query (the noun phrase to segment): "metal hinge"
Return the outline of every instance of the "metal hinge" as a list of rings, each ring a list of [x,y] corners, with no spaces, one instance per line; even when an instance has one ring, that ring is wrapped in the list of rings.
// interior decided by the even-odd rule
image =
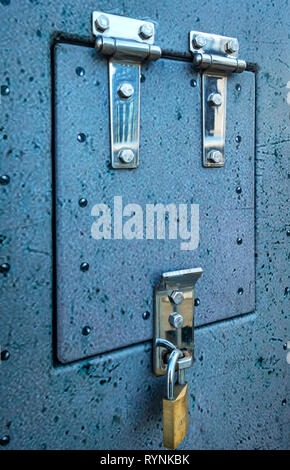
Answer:
[[[139,161],[139,138],[140,116],[140,90],[141,62],[145,60],[157,60],[161,55],[161,49],[154,45],[154,23],[95,11],[92,15],[92,31],[96,39],[96,51],[109,57],[110,120],[111,140],[111,164],[114,169],[128,169],[137,168]]]
[[[202,110],[203,159],[203,166],[208,167],[220,167],[224,165],[225,130],[226,124],[226,105],[227,75],[234,72],[241,73],[246,69],[246,61],[238,59],[239,44],[236,38],[227,37],[199,32],[195,31],[191,31],[189,37],[189,45],[190,51],[193,55],[193,64],[195,69],[201,70]]]

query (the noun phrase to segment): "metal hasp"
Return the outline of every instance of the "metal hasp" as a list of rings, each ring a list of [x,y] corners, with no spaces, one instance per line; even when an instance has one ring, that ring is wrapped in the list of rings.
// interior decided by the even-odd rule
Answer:
[[[189,35],[189,46],[190,50],[193,55],[193,64],[194,68],[201,71],[202,109],[203,160],[203,166],[208,167],[220,167],[224,165],[225,130],[226,126],[226,107],[227,75],[233,72],[242,73],[246,67],[246,61],[238,59],[239,44],[236,38],[222,36],[195,31],[191,31]]]
[[[159,283],[156,287],[154,293],[154,327],[153,350],[153,369],[156,376],[166,375],[169,354],[176,349],[180,350],[183,355],[178,361],[178,367],[181,384],[184,380],[184,369],[193,366],[193,357],[194,345],[193,341],[194,329],[194,289],[197,281],[203,272],[202,268],[197,268],[163,273]]]
[[[110,57],[109,62],[110,115],[111,145],[111,164],[114,169],[128,169],[137,168],[139,164],[139,139],[140,117],[140,90],[141,62],[145,60],[157,60],[161,55],[161,49],[154,45],[154,23],[95,11],[92,15],[92,31],[96,39],[96,51]]]

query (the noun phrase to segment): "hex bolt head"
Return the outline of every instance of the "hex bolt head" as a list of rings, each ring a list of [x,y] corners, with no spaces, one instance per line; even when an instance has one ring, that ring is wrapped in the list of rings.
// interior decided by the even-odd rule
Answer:
[[[238,52],[239,48],[239,44],[237,39],[230,39],[226,44],[226,51],[230,53],[233,53]]]
[[[222,153],[218,150],[211,150],[208,155],[208,160],[214,163],[221,163],[222,159]]]
[[[131,163],[134,158],[134,152],[130,149],[122,149],[119,154],[119,158],[123,163],[127,164]]]
[[[196,35],[193,39],[193,43],[194,47],[199,49],[205,46],[207,42],[205,37],[201,35]]]
[[[98,31],[103,32],[109,28],[109,19],[104,15],[100,15],[95,21],[95,25]]]
[[[220,93],[211,93],[208,98],[208,102],[210,106],[218,107],[219,106],[222,104],[222,97]]]
[[[142,24],[139,30],[139,36],[143,39],[148,39],[152,37],[154,31],[152,25],[149,23],[146,23]]]
[[[184,323],[184,319],[182,315],[181,314],[177,312],[172,312],[174,313],[171,313],[168,319],[169,322],[171,326],[177,329],[182,327]]]
[[[125,82],[121,84],[118,89],[118,93],[121,98],[127,99],[131,97],[134,93],[134,86],[127,82]]]
[[[176,305],[178,305],[182,303],[184,299],[184,296],[182,292],[180,291],[172,291],[170,295],[169,296],[170,301],[174,303]]]

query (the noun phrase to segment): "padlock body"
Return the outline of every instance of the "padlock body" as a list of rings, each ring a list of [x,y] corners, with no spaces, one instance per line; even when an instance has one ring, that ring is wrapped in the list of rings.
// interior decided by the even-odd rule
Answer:
[[[163,399],[163,441],[164,447],[171,449],[176,449],[177,447],[185,437],[187,432],[189,422],[188,407],[188,385],[187,383],[183,385],[176,384],[174,390],[174,400]]]

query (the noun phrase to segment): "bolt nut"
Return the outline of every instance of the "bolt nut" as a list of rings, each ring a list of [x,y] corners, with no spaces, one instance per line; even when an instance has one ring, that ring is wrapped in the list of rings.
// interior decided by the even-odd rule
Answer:
[[[193,43],[194,47],[195,47],[199,49],[204,47],[205,46],[207,42],[205,37],[201,35],[198,35],[193,38]]]
[[[237,39],[230,39],[226,44],[226,51],[230,53],[233,53],[238,52],[239,48],[239,44]]]
[[[211,93],[208,98],[208,101],[209,105],[217,107],[221,105],[222,103],[222,97],[220,93]]]
[[[209,152],[208,156],[208,160],[215,163],[221,163],[222,159],[222,153],[219,151],[217,150],[213,150]]]
[[[170,301],[174,303],[176,305],[178,305],[182,303],[184,299],[184,296],[182,292],[180,291],[172,291],[170,295],[169,296]]]
[[[127,164],[131,163],[134,158],[134,152],[130,149],[122,149],[119,154],[119,158],[123,163]]]
[[[153,31],[153,26],[149,23],[143,23],[139,30],[139,36],[143,39],[148,39],[152,37],[154,30]]]
[[[121,98],[127,99],[131,97],[134,93],[134,88],[130,83],[126,82],[124,83],[123,83],[119,86],[118,93]]]
[[[109,28],[109,19],[104,15],[100,15],[95,21],[95,25],[98,31],[103,32]]]
[[[174,313],[171,313],[168,320],[171,326],[177,329],[182,327],[184,323],[184,319],[182,315],[181,314],[177,312],[172,312]]]

